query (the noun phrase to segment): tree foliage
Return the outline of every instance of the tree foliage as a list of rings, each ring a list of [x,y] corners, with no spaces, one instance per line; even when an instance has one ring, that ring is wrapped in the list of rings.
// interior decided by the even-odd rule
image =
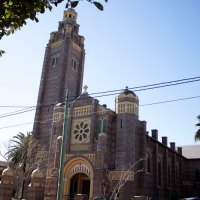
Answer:
[[[198,128],[198,129],[194,137],[195,141],[196,141],[200,140],[200,114],[199,116],[198,114],[197,119],[199,120],[199,124],[198,122],[196,125]]]
[[[0,57],[2,57],[2,56],[5,52],[6,51],[0,50]]]
[[[7,153],[6,152],[8,159],[8,163],[9,161],[10,165],[17,166],[24,166],[26,162],[28,152],[28,148],[29,144],[30,133],[25,134],[20,132],[15,136],[12,137],[14,138],[10,141],[12,142],[10,148]]]
[[[16,199],[20,199],[18,198],[23,194],[23,190],[25,179],[30,178],[31,172],[37,168],[38,168],[44,173],[47,166],[47,163],[48,153],[45,146],[41,146],[37,140],[33,139],[32,138],[31,134],[27,132],[27,134],[21,133],[18,134],[11,139],[8,144],[4,145],[6,148],[7,152],[3,155],[0,150],[0,155],[5,158],[8,163],[9,163],[9,167],[14,171],[14,175],[13,179],[15,194]],[[40,168],[43,165],[43,169]]]
[[[43,14],[46,10],[52,10],[52,6],[54,5],[56,6],[60,3],[64,1],[65,0],[2,0],[0,3],[0,38],[1,40],[3,36],[13,34],[16,30],[20,29],[23,25],[26,25],[26,20],[29,19],[38,22],[37,14],[39,13]],[[70,7],[75,8],[81,0],[75,1],[70,0],[66,0],[66,8]],[[99,10],[103,10],[103,6],[98,2],[91,0],[85,0],[96,6]],[[1,53],[0,55],[2,55],[2,51]],[[104,1],[107,2],[107,0]]]
[[[29,147],[30,133],[28,132],[25,134],[20,132],[10,140],[8,147],[7,152],[4,157],[5,158],[6,156],[6,159],[10,167],[14,170],[15,174],[14,179],[14,189],[16,192],[16,197],[18,200],[20,189],[22,188],[24,180],[25,180],[25,174],[26,164],[28,153]]]
[[[117,174],[113,174],[110,170],[111,173],[106,169],[103,170],[102,173],[103,178],[101,187],[102,193],[102,198],[106,200],[107,199],[112,199],[117,200],[119,194],[121,189],[123,188],[127,181],[132,180],[137,173],[144,172],[144,168],[139,168],[141,167],[136,165],[142,164],[140,163],[144,161],[148,158],[142,158],[137,161],[137,162],[133,164],[129,164],[129,166],[124,166],[122,170],[123,171],[118,171]],[[133,169],[137,167],[139,169]]]
[[[36,16],[37,13],[44,13],[46,8],[47,9],[51,10],[52,8],[51,3],[47,0],[24,0],[26,1],[20,0],[3,0],[0,4],[0,39],[5,35],[9,35],[19,29],[24,25],[26,24],[26,20],[29,19],[34,20],[38,23],[38,19]]]

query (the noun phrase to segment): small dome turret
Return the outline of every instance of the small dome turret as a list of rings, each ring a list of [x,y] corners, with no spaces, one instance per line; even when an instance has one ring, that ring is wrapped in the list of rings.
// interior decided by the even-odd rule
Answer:
[[[14,176],[14,172],[9,166],[5,169],[4,170],[2,174],[2,176]]]
[[[133,98],[137,97],[135,93],[127,88],[129,87],[127,86],[126,85],[126,89],[125,89],[121,92],[120,93],[117,97],[119,98],[128,97],[133,97]]]
[[[45,175],[41,172],[43,171],[40,171],[38,167],[32,172],[31,177],[32,178],[43,178],[44,176]]]
[[[57,141],[62,141],[62,136],[58,136]]]
[[[65,109],[65,103],[57,103],[54,108],[54,109],[58,109],[63,108]]]
[[[65,104],[66,103],[57,103],[55,107],[54,107],[53,122],[58,122],[64,119]]]
[[[116,96],[116,112],[117,114],[122,113],[129,113],[136,114],[138,117],[138,111],[139,99],[134,92],[128,89],[128,87],[126,87],[126,89],[121,92],[120,93],[120,94]]]

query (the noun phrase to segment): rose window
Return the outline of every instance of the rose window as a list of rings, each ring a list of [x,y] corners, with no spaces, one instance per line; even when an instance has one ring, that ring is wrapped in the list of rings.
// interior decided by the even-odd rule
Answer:
[[[77,124],[74,129],[74,139],[79,142],[81,142],[87,139],[89,135],[90,129],[89,124],[86,122],[81,122]]]

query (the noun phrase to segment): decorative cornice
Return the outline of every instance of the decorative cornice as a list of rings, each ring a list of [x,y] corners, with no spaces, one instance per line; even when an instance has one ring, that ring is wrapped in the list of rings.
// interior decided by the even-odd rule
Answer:
[[[71,151],[78,151],[85,150],[89,150],[89,145],[87,144],[85,145],[71,145],[70,148]]]
[[[59,46],[62,45],[63,40],[57,42],[55,42],[50,45],[50,47],[51,49]]]

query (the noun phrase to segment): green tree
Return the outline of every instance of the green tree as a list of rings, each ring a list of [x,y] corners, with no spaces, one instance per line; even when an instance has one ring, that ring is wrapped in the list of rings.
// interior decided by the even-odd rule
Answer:
[[[15,136],[13,136],[13,139],[11,141],[12,143],[10,148],[8,152],[7,151],[8,159],[9,163],[12,165],[17,166],[15,165],[22,166],[22,168],[25,164],[27,159],[28,147],[29,143],[30,133],[25,134],[20,132]]]
[[[0,50],[0,57],[2,57],[2,56],[5,52],[6,51]]]
[[[198,114],[197,119],[199,120],[199,124],[198,122],[196,125],[198,128],[198,129],[194,137],[195,141],[196,141],[200,140],[200,114],[199,116]]]
[[[8,160],[10,168],[11,166],[15,171],[15,176],[16,176],[14,180],[16,187],[16,197],[18,200],[19,196],[19,192],[22,187],[23,189],[24,177],[23,177],[25,174],[26,164],[28,152],[29,145],[30,133],[27,132],[26,136],[24,133],[20,133],[13,137],[12,141],[11,139],[11,144],[7,153],[6,153]]]
[[[37,17],[35,16],[39,13],[44,13],[46,9],[51,11],[53,5],[57,6],[60,3],[64,1],[65,0],[2,0],[0,3],[0,38],[1,40],[4,35],[9,35],[19,29],[24,25],[26,24],[26,19],[30,19],[37,22],[39,21]],[[75,1],[70,0],[66,0],[66,8],[70,7],[75,8],[81,0]],[[96,6],[99,10],[103,10],[103,6],[98,2],[96,2],[92,0],[85,0]],[[0,53],[1,57],[2,53]],[[104,1],[107,2],[107,0]]]

